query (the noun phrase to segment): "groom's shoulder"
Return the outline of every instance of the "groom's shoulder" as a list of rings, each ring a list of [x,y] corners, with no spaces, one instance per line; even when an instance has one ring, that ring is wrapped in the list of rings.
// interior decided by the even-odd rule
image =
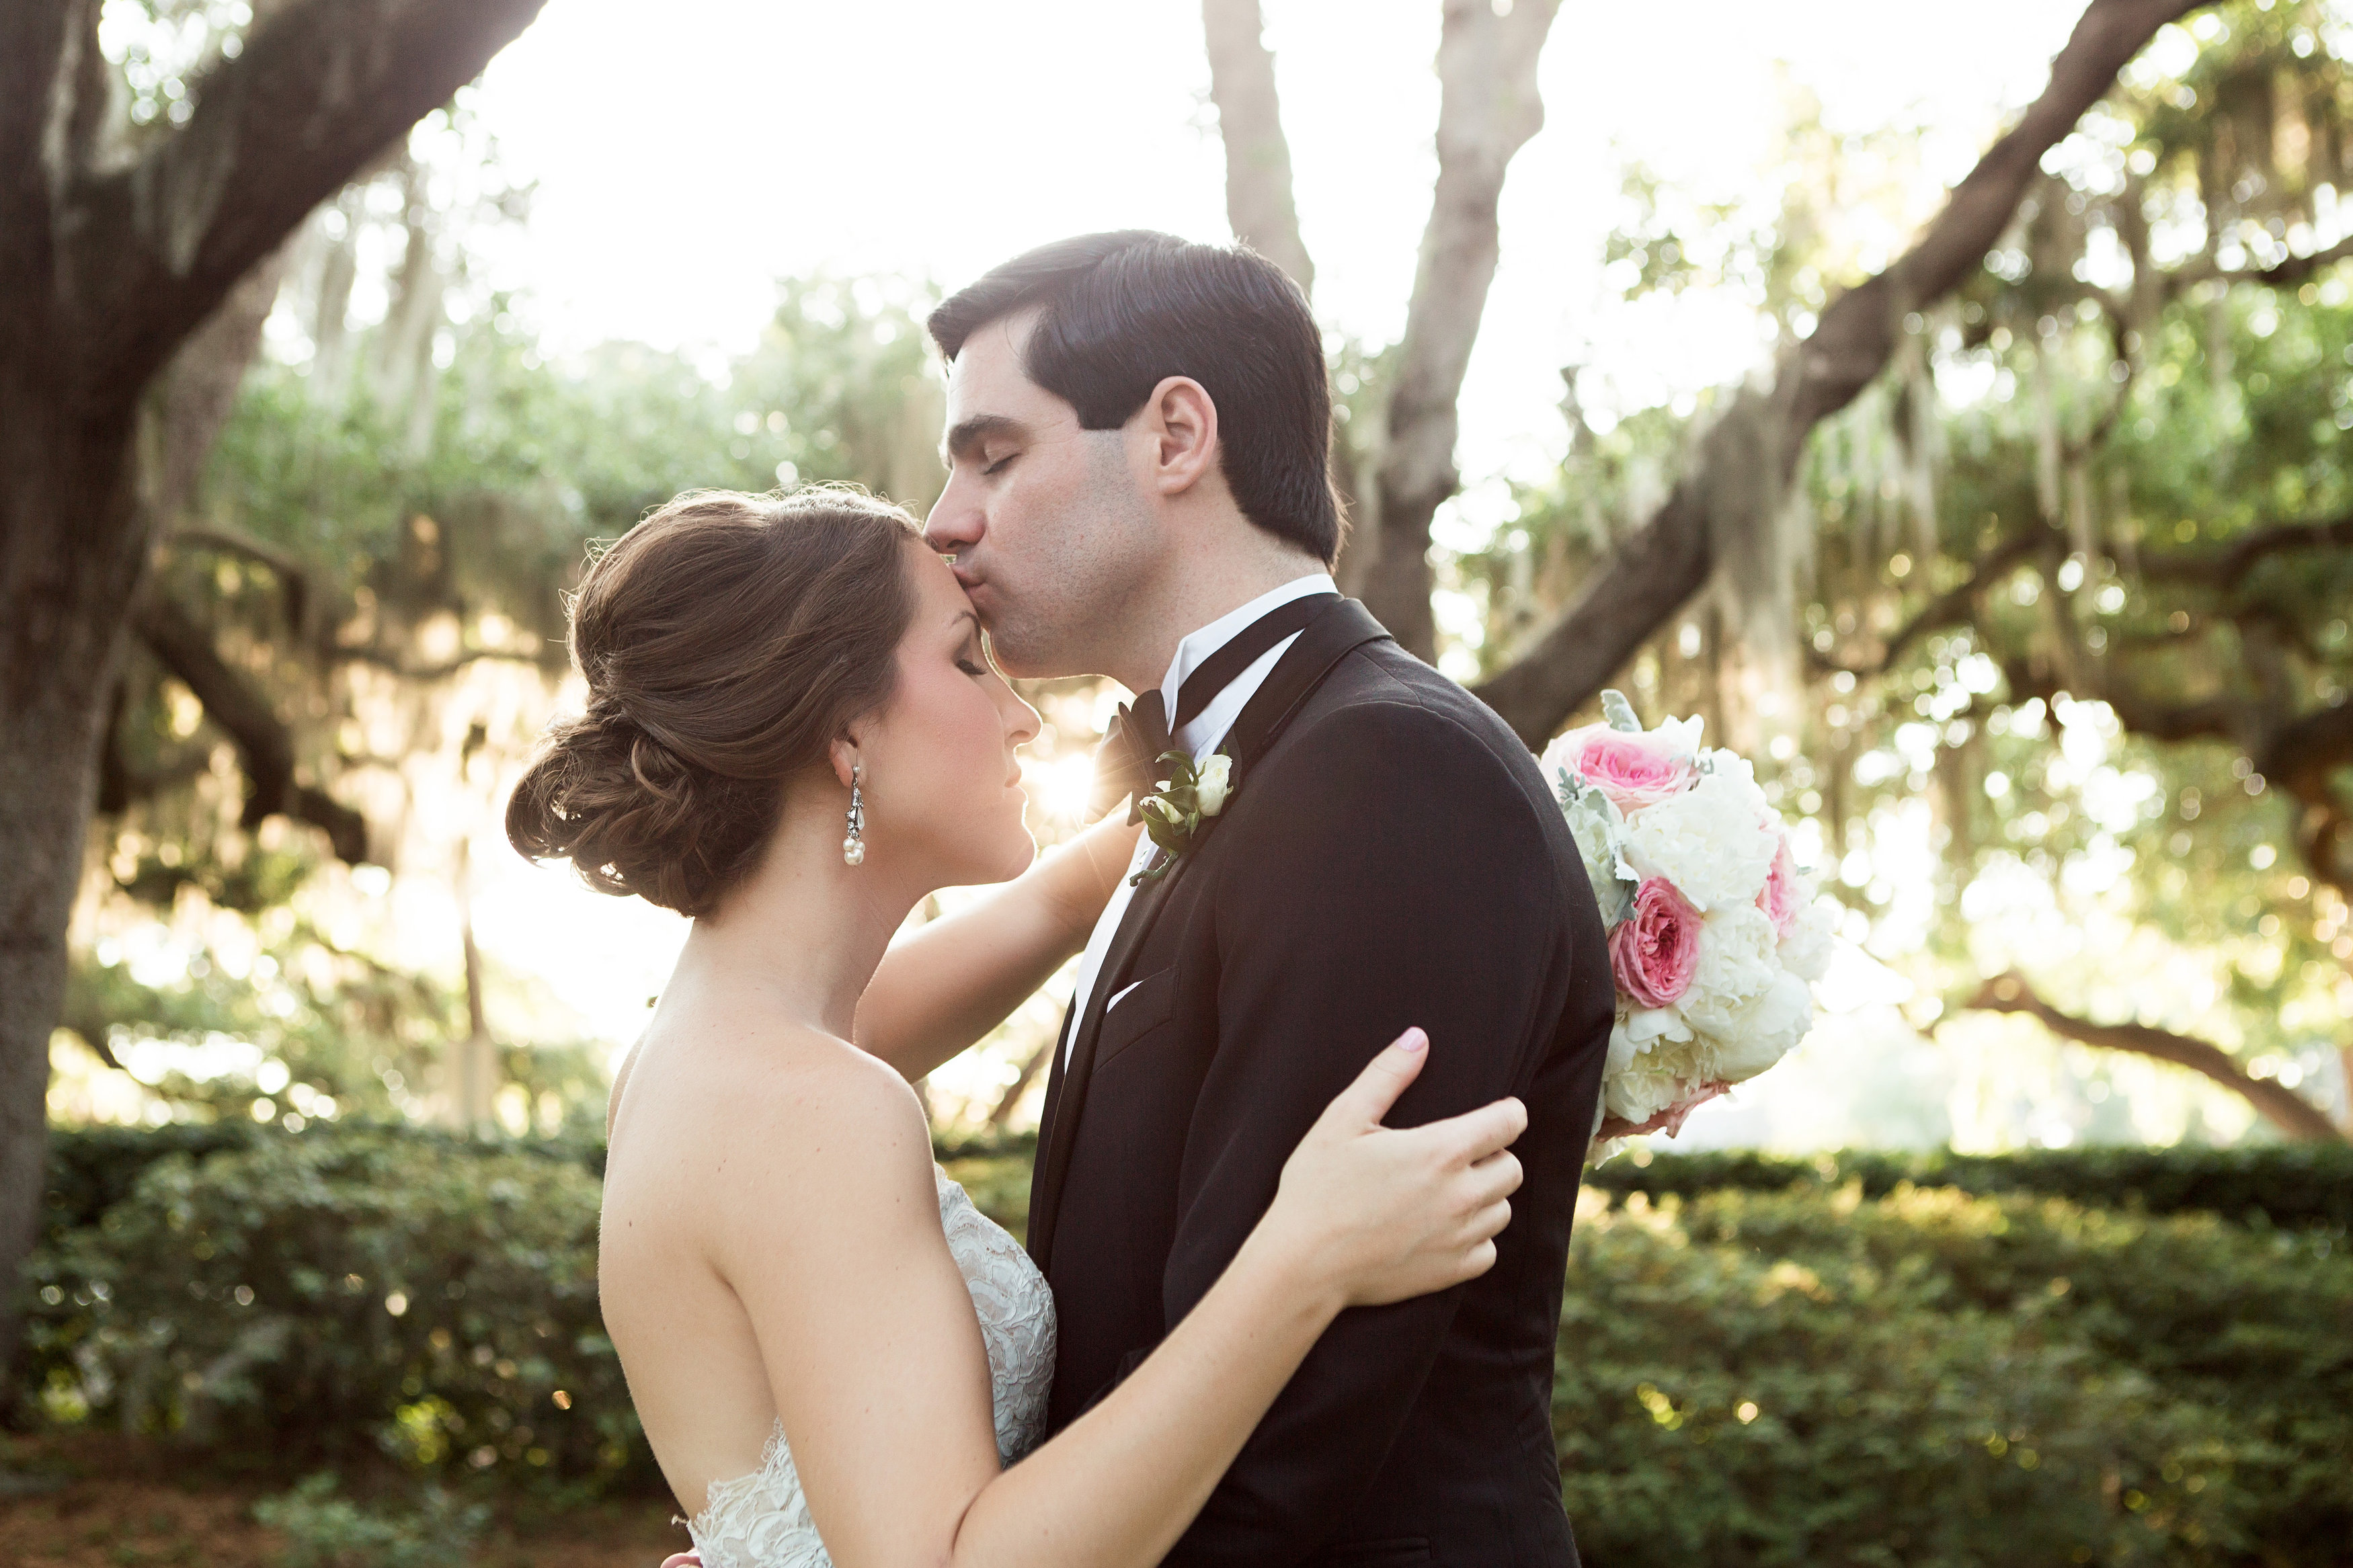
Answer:
[[[1365,644],[1343,660],[1304,706],[1300,717],[1308,731],[1335,722],[1392,728],[1421,743],[1483,757],[1500,770],[1529,783],[1541,784],[1532,753],[1493,710],[1457,683],[1388,639]]]
[[[1304,769],[1320,773],[1336,761],[1369,754],[1378,760],[1381,787],[1404,791],[1466,788],[1520,799],[1538,819],[1559,820],[1532,753],[1494,711],[1458,684],[1385,638],[1365,645],[1345,656],[1303,703],[1269,762],[1286,751]]]

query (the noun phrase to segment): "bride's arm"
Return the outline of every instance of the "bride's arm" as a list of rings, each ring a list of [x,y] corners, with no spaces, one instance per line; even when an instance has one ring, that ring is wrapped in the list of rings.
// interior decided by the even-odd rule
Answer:
[[[1377,1126],[1422,1059],[1410,1037],[1378,1058],[1319,1121],[1284,1172],[1274,1204],[1216,1285],[1132,1376],[1063,1434],[1008,1472],[997,1467],[987,1363],[968,1293],[937,1226],[926,1126],[911,1095],[868,1065],[824,1087],[824,1134],[795,1142],[772,1129],[737,1129],[748,1168],[726,1187],[718,1262],[750,1315],[816,1524],[839,1568],[1037,1568],[1042,1564],[1151,1565],[1174,1544],[1299,1363],[1339,1310],[1447,1288],[1487,1268],[1519,1170],[1504,1149],[1526,1121],[1516,1100],[1405,1131]]]
[[[1082,948],[1093,925],[1127,868],[1139,828],[1114,816],[1039,859],[1029,871],[953,914],[931,921],[890,947],[860,1004],[854,1027],[855,1043],[891,1065],[912,1082],[976,1042],[1045,983],[1063,962]]]

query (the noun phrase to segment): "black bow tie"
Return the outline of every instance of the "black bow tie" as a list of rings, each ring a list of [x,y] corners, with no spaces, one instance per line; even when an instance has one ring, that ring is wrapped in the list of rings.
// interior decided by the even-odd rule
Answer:
[[[1161,756],[1172,748],[1162,693],[1155,688],[1144,692],[1133,704],[1120,704],[1096,752],[1094,782],[1090,800],[1090,819],[1098,819],[1115,808],[1122,799],[1141,800],[1165,775]]]
[[[1316,594],[1285,603],[1248,626],[1209,656],[1181,685],[1174,723],[1167,719],[1163,695],[1156,687],[1118,708],[1096,753],[1094,784],[1090,802],[1090,819],[1100,818],[1124,798],[1138,802],[1168,775],[1161,758],[1175,747],[1173,735],[1193,721],[1235,679],[1283,639],[1297,634],[1340,596],[1335,594]],[[1130,821],[1141,820],[1132,806]]]

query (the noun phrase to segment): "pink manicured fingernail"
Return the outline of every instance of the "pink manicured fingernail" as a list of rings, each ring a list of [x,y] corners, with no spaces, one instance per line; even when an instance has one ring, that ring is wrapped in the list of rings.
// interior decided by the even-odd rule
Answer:
[[[1396,1042],[1398,1048],[1409,1054],[1419,1053],[1428,1046],[1428,1037],[1425,1032],[1417,1027],[1407,1030]]]

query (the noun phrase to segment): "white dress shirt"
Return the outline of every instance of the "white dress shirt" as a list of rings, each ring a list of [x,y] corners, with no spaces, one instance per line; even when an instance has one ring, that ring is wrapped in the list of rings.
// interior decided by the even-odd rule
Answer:
[[[1183,638],[1179,643],[1160,685],[1165,712],[1174,716],[1184,679],[1237,635],[1281,605],[1312,595],[1336,593],[1336,584],[1327,573],[1314,573],[1273,589]],[[1186,751],[1198,764],[1220,745],[1247,704],[1300,634],[1294,633],[1276,644],[1236,677],[1198,714],[1171,735],[1175,749]],[[1082,1017],[1105,954],[1136,890],[1124,876],[1092,932],[1080,964],[1072,1005],[1072,1023],[1065,1046],[1065,1066],[1075,1045],[1078,1018]],[[1147,833],[1139,837],[1128,875],[1144,869],[1155,847]]]

